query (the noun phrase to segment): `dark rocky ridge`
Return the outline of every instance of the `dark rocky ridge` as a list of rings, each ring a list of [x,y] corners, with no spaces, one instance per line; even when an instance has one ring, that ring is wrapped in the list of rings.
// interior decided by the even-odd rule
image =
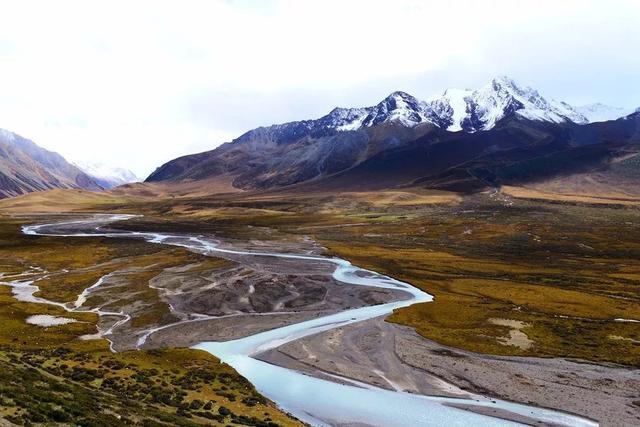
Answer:
[[[450,132],[430,123],[409,126],[397,121],[389,121],[352,131],[341,131],[305,121],[256,129],[212,151],[180,158],[163,165],[147,181],[165,181],[196,180],[221,176],[231,177],[235,187],[247,189],[277,188],[296,184],[316,188],[346,189],[351,188],[369,189],[394,187],[417,184],[427,187],[458,191],[471,191],[503,184],[519,184],[561,175],[608,169],[610,162],[618,156],[638,151],[640,112],[614,121],[579,125],[571,122],[557,123],[529,120],[517,114],[513,110],[489,130],[470,133],[462,131]]]

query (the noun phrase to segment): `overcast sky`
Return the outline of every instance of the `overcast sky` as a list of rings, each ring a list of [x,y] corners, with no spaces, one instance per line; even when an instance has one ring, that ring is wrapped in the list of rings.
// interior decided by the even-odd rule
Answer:
[[[129,168],[143,178],[160,164],[180,155],[210,149],[254,127],[321,116],[336,106],[372,106],[394,90],[402,90],[425,99],[450,87],[479,87],[495,75],[506,74],[546,96],[579,105],[598,101],[625,107],[640,107],[640,0],[421,1],[243,0],[211,1],[22,1],[0,1],[0,127],[20,134],[73,160],[89,160]]]

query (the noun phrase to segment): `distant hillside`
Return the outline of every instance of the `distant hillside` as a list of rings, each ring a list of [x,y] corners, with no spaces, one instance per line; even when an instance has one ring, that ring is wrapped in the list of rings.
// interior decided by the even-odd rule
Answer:
[[[127,169],[109,166],[104,164],[93,162],[73,162],[72,164],[80,169],[95,180],[98,184],[106,189],[110,189],[125,184],[141,181],[133,172]]]
[[[104,189],[93,178],[68,162],[60,155],[42,148],[31,141],[11,132],[0,129],[0,198],[11,197],[31,192],[60,188],[69,188],[93,190],[99,190]]]

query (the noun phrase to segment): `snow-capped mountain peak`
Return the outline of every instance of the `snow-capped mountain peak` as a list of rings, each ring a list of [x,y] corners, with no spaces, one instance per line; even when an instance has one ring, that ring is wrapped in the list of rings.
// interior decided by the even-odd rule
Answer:
[[[375,106],[363,108],[336,108],[319,120],[322,127],[342,131],[348,131],[355,130],[380,124],[386,122],[397,122],[409,127],[425,122],[429,121],[425,114],[426,104],[411,95],[401,91],[396,91],[388,96]]]
[[[405,92],[401,91],[395,91],[388,96],[382,101],[378,105],[379,107],[383,107],[390,111],[398,110],[400,111],[405,110],[409,110],[416,111],[420,109],[422,102],[413,96]]]
[[[407,126],[414,126],[420,123],[427,121],[424,113],[425,107],[425,103],[404,92],[396,91],[391,94],[378,104],[371,110],[369,115],[363,122],[363,126],[370,126],[379,124],[385,122],[397,122]]]
[[[527,87],[523,88],[518,85],[513,79],[505,75],[498,75],[491,80],[490,84],[496,91],[503,90],[510,90],[515,92],[524,93],[532,91],[532,89]]]
[[[127,169],[116,167],[112,167],[101,163],[89,162],[73,162],[74,165],[98,181],[104,188],[110,188],[128,183],[135,182],[140,180],[134,173]]]
[[[504,76],[497,76],[484,86],[476,90],[466,89],[448,89],[438,96],[422,101],[402,91],[393,92],[378,104],[372,107],[351,109],[338,107],[322,119],[325,127],[341,131],[356,130],[387,122],[396,122],[410,127],[427,122],[447,130],[472,132],[491,129],[500,120],[508,115],[514,114],[530,120],[560,123],[569,121],[580,124],[590,122],[580,111],[566,103],[544,98],[538,91],[529,87],[521,86],[511,78]]]
[[[632,111],[597,104],[576,108],[566,103],[543,97],[537,90],[526,86],[522,86],[508,76],[497,76],[485,85],[477,89],[448,89],[440,95],[422,101],[405,92],[395,91],[374,106],[359,108],[336,108],[325,116],[317,120],[308,120],[282,125],[274,125],[273,129],[284,126],[293,134],[329,131],[356,131],[384,123],[396,123],[408,127],[413,127],[425,123],[429,123],[446,130],[472,132],[488,130],[492,128],[506,116],[515,115],[529,120],[556,123],[570,122],[581,124],[618,118],[630,113]]]
[[[490,83],[475,91],[466,98],[467,104],[467,113],[460,124],[461,129],[469,131],[487,130],[492,128],[500,119],[509,114],[514,113],[529,120],[559,123],[567,121],[578,123],[586,123],[587,119],[566,104],[546,99],[537,91],[529,87],[518,85],[514,80],[505,76],[501,76],[493,79]]]
[[[333,110],[320,121],[324,119],[326,128],[333,128],[341,131],[356,130],[362,127],[362,123],[369,113],[367,108],[342,108],[338,107]]]

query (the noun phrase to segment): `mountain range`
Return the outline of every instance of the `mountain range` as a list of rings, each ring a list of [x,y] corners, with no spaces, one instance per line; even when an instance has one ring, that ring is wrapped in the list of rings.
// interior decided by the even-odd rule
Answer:
[[[189,189],[218,182],[217,188],[228,188],[229,184],[237,189],[256,190],[295,186],[304,189],[375,189],[417,185],[429,188],[459,191],[473,191],[508,184],[517,185],[574,176],[628,193],[640,194],[640,142],[639,130],[640,112],[598,104],[575,107],[563,102],[545,98],[532,88],[520,86],[512,79],[501,75],[479,89],[448,89],[442,95],[420,100],[404,92],[394,92],[374,106],[361,108],[336,108],[323,117],[256,128],[210,151],[181,157],[166,163],[155,170],[145,181],[166,183],[189,182]],[[56,188],[102,190],[139,180],[129,171],[93,163],[69,163],[59,154],[44,149],[29,140],[6,130],[0,130],[0,198]]]
[[[263,189],[290,186],[345,188],[377,188],[419,184],[427,187],[464,191],[510,183],[517,183],[547,179],[554,176],[609,168],[621,158],[633,158],[637,153],[639,113],[597,104],[580,107],[545,98],[533,89],[521,86],[508,77],[500,76],[477,90],[449,89],[439,96],[422,101],[404,92],[394,92],[375,106],[362,108],[337,108],[319,119],[298,121],[254,129],[211,151],[177,158],[161,166],[147,178],[147,182],[169,182],[223,179],[240,189]]]

